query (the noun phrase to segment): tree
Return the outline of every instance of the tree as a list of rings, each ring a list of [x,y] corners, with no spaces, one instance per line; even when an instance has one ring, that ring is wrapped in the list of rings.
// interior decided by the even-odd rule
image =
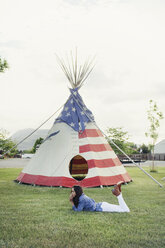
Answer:
[[[8,61],[4,59],[3,61],[0,56],[0,73],[4,72],[5,70],[5,69],[9,68],[9,66],[7,62]]]
[[[32,153],[35,153],[38,147],[42,144],[43,138],[41,137],[36,140],[32,149]]]
[[[42,143],[44,139],[41,137],[37,139],[34,144],[32,148],[28,150],[23,150],[23,153],[27,153],[30,154],[28,153],[32,154],[30,153],[34,154]]]
[[[141,154],[146,154],[150,153],[151,149],[149,148],[151,147],[144,144],[143,144],[138,148],[138,152],[143,153]]]
[[[0,148],[1,154],[6,154],[4,153],[8,152],[7,155],[12,157],[13,156],[17,153],[18,153],[18,150],[15,148],[12,149],[13,146],[14,148],[15,144],[11,139],[7,138],[8,132],[6,130],[2,129],[0,131]],[[10,151],[10,152],[7,151],[11,150]]]
[[[122,130],[122,127],[119,127],[115,128],[109,128],[107,129],[108,137],[122,150],[127,154],[132,154],[137,153],[137,148],[136,144],[133,143],[128,141],[129,137],[128,132]],[[113,143],[108,141],[110,144],[115,153],[118,155],[122,154],[122,152],[117,148],[116,147]]]
[[[152,156],[152,166],[151,171],[157,171],[155,170],[154,155],[154,149],[156,142],[158,138],[158,129],[160,126],[160,120],[164,118],[163,115],[164,114],[160,111],[159,110],[157,104],[152,100],[150,100],[149,103],[149,108],[147,112],[147,117],[150,123],[149,129],[148,132],[145,133],[146,136],[151,138],[152,142],[150,146],[151,146]]]

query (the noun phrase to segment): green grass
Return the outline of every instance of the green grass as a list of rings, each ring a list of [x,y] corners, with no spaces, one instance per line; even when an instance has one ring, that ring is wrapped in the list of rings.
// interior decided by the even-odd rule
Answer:
[[[128,168],[127,170],[132,178],[133,182],[123,186],[123,196],[131,211],[130,213],[111,213],[89,212],[76,212],[72,211],[68,198],[71,189],[63,188],[33,187],[34,186],[20,185],[12,181],[18,176],[21,169],[0,169],[0,248],[47,248],[51,247],[56,248],[85,248],[89,247],[96,248],[137,248],[144,247],[161,248],[165,246],[165,181],[161,181],[165,174],[165,167],[158,167],[158,173],[152,173],[153,177],[160,181],[164,186],[162,189],[156,184],[141,171],[137,168]],[[111,193],[112,186],[103,188],[96,188],[84,189],[84,193],[98,201],[105,201],[117,204],[117,200]],[[145,170],[149,171],[149,168]]]

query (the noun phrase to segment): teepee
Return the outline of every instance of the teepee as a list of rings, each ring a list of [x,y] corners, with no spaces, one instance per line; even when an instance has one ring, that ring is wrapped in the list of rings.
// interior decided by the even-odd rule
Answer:
[[[120,181],[128,182],[132,180],[123,166],[95,122],[92,113],[85,105],[78,91],[92,70],[93,68],[92,61],[88,61],[82,66],[78,67],[77,58],[77,54],[73,64],[73,56],[71,62],[66,65],[64,61],[58,58],[61,67],[71,84],[70,95],[64,106],[62,111],[55,121],[47,136],[36,153],[25,168],[21,172],[17,179],[17,182],[35,185],[50,186],[56,186],[71,187],[76,184],[85,187],[92,187],[106,185],[113,185]]]

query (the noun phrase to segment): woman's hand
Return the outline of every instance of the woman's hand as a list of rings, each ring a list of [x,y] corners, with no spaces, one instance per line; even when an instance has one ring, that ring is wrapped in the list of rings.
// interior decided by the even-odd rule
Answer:
[[[69,199],[72,203],[73,201],[73,197],[74,197],[72,193],[71,193],[69,197]]]
[[[69,200],[72,206],[74,206],[74,202],[73,201],[74,195],[71,193],[69,197]]]
[[[71,193],[69,197],[69,200],[71,203],[73,207],[74,205],[73,199],[76,195],[76,191],[75,193],[74,188],[72,188],[71,191]]]

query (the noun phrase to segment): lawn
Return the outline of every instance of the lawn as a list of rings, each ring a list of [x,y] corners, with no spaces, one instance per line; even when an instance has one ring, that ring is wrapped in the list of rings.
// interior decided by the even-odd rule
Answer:
[[[17,184],[12,181],[20,174],[21,169],[0,169],[0,248],[47,248],[51,247],[56,248],[85,248],[89,247],[96,248],[137,248],[144,247],[161,248],[165,246],[165,181],[161,181],[161,178],[165,177],[165,167],[158,167],[158,173],[152,173],[152,176],[162,183],[164,187],[161,188],[141,171],[137,168],[126,168],[133,180],[134,181],[122,187],[123,196],[131,211],[130,213],[111,213],[89,212],[76,212],[72,211],[68,198],[71,189],[61,188],[37,187]],[[105,187],[104,189],[96,188],[84,189],[85,193],[96,200],[96,202],[105,201],[113,203],[117,203],[117,199],[112,195],[111,191],[112,187]],[[150,169],[146,168],[147,172]]]

